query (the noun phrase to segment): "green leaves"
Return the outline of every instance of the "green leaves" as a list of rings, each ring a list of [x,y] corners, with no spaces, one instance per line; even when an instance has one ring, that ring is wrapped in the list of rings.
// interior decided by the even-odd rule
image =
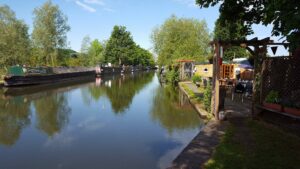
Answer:
[[[62,13],[57,5],[53,5],[51,1],[47,1],[44,5],[38,8],[35,8],[34,13],[34,26],[32,36],[33,43],[35,47],[41,50],[42,55],[39,56],[42,57],[38,60],[42,60],[44,64],[52,64],[52,66],[56,65],[56,61],[58,53],[56,49],[62,48],[66,46],[66,38],[67,40],[66,33],[71,29],[67,24],[67,17]]]
[[[106,62],[108,62],[112,63],[116,65],[123,65],[121,64],[130,65],[134,65],[153,66],[154,64],[154,59],[151,53],[137,45],[136,44],[133,40],[132,36],[131,36],[130,32],[126,31],[126,27],[122,26],[115,26],[112,33],[110,38],[107,42],[104,53],[104,57]]]
[[[196,0],[196,3],[201,7],[207,8],[216,4],[221,3],[220,8],[220,15],[219,19],[223,22],[227,22],[231,25],[235,23],[238,20],[242,20],[244,32],[248,35],[253,33],[252,28],[251,29],[252,24],[259,24],[261,23],[265,25],[272,24],[273,26],[272,34],[276,36],[281,36],[286,37],[290,44],[290,51],[294,51],[298,47],[300,46],[300,17],[299,11],[300,5],[300,1],[296,0],[272,0],[264,1],[242,0],[244,1],[238,0],[239,1],[233,0]]]
[[[28,27],[22,20],[18,20],[16,17],[14,12],[7,6],[0,6],[0,69],[2,69],[6,66],[18,64],[25,64],[29,62],[29,57],[28,59],[29,54],[30,42],[28,32]]]
[[[158,63],[161,65],[166,65],[171,64],[174,60],[182,58],[188,59],[192,59],[200,61],[203,61],[209,52],[209,45],[210,37],[207,26],[205,21],[199,21],[194,19],[178,18],[176,16],[172,16],[165,21],[163,25],[154,29],[151,36],[152,41],[154,46],[154,50],[158,56]]]
[[[130,62],[130,57],[134,52],[135,48],[135,44],[131,36],[130,32],[126,31],[126,27],[122,26],[115,26],[111,35],[111,36],[106,45],[106,50],[105,48],[104,56],[106,61],[111,63],[120,65],[123,64],[129,64]]]

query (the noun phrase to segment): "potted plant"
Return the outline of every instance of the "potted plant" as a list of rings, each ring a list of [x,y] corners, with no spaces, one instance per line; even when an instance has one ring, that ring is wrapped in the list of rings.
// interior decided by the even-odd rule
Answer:
[[[270,109],[278,111],[282,111],[282,107],[279,103],[279,93],[276,91],[272,91],[274,90],[270,91],[265,99],[264,103],[263,101],[263,106]]]

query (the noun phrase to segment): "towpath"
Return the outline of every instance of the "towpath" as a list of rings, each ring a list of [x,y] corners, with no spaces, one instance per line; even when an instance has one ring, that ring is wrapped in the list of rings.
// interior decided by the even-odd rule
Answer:
[[[209,160],[213,153],[215,148],[220,142],[222,137],[225,133],[226,128],[230,124],[237,125],[242,127],[244,125],[243,121],[250,117],[250,107],[250,99],[246,98],[242,95],[232,93],[230,89],[229,89],[226,96],[225,103],[225,108],[227,120],[223,121],[210,120],[194,138],[187,146],[173,161],[172,166],[167,169],[196,169],[203,168],[204,164]],[[184,83],[192,92],[193,90],[194,95],[201,95],[197,86],[191,82],[186,82]],[[189,92],[185,91],[186,95]],[[185,90],[182,87],[181,90]]]

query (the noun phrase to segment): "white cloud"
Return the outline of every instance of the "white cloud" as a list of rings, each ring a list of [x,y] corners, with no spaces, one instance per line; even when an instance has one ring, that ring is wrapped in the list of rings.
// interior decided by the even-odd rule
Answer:
[[[190,7],[197,7],[195,0],[174,0],[172,1],[178,2],[182,4],[186,5]]]
[[[102,10],[108,12],[117,12],[113,9],[108,7],[106,3],[105,4],[104,0],[66,0],[64,1],[70,2],[74,2],[79,6],[85,10],[89,12],[93,13],[97,11],[95,7],[97,6],[101,6]]]
[[[93,8],[77,0],[75,3],[79,6],[88,11],[93,13],[96,12],[96,9]]]
[[[105,6],[105,5],[104,1],[100,0],[84,0],[85,3],[90,4],[96,4],[101,6]]]

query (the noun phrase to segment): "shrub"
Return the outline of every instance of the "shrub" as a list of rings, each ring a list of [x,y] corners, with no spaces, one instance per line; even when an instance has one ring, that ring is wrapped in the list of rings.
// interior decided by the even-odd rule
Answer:
[[[179,73],[177,69],[171,69],[173,70],[169,70],[166,74],[166,79],[167,83],[171,83],[174,87],[175,86],[178,84],[179,80]]]
[[[4,77],[4,76],[6,73],[5,69],[1,69],[0,67],[0,81],[2,81]]]
[[[198,75],[194,75],[192,78],[193,83],[200,82],[202,82],[202,80],[201,76]]]
[[[209,83],[208,84],[204,91],[203,97],[203,101],[205,109],[210,113],[211,109],[211,102],[212,92],[212,88]]]
[[[277,91],[271,90],[266,97],[265,100],[267,103],[278,103],[279,101],[279,93]]]

